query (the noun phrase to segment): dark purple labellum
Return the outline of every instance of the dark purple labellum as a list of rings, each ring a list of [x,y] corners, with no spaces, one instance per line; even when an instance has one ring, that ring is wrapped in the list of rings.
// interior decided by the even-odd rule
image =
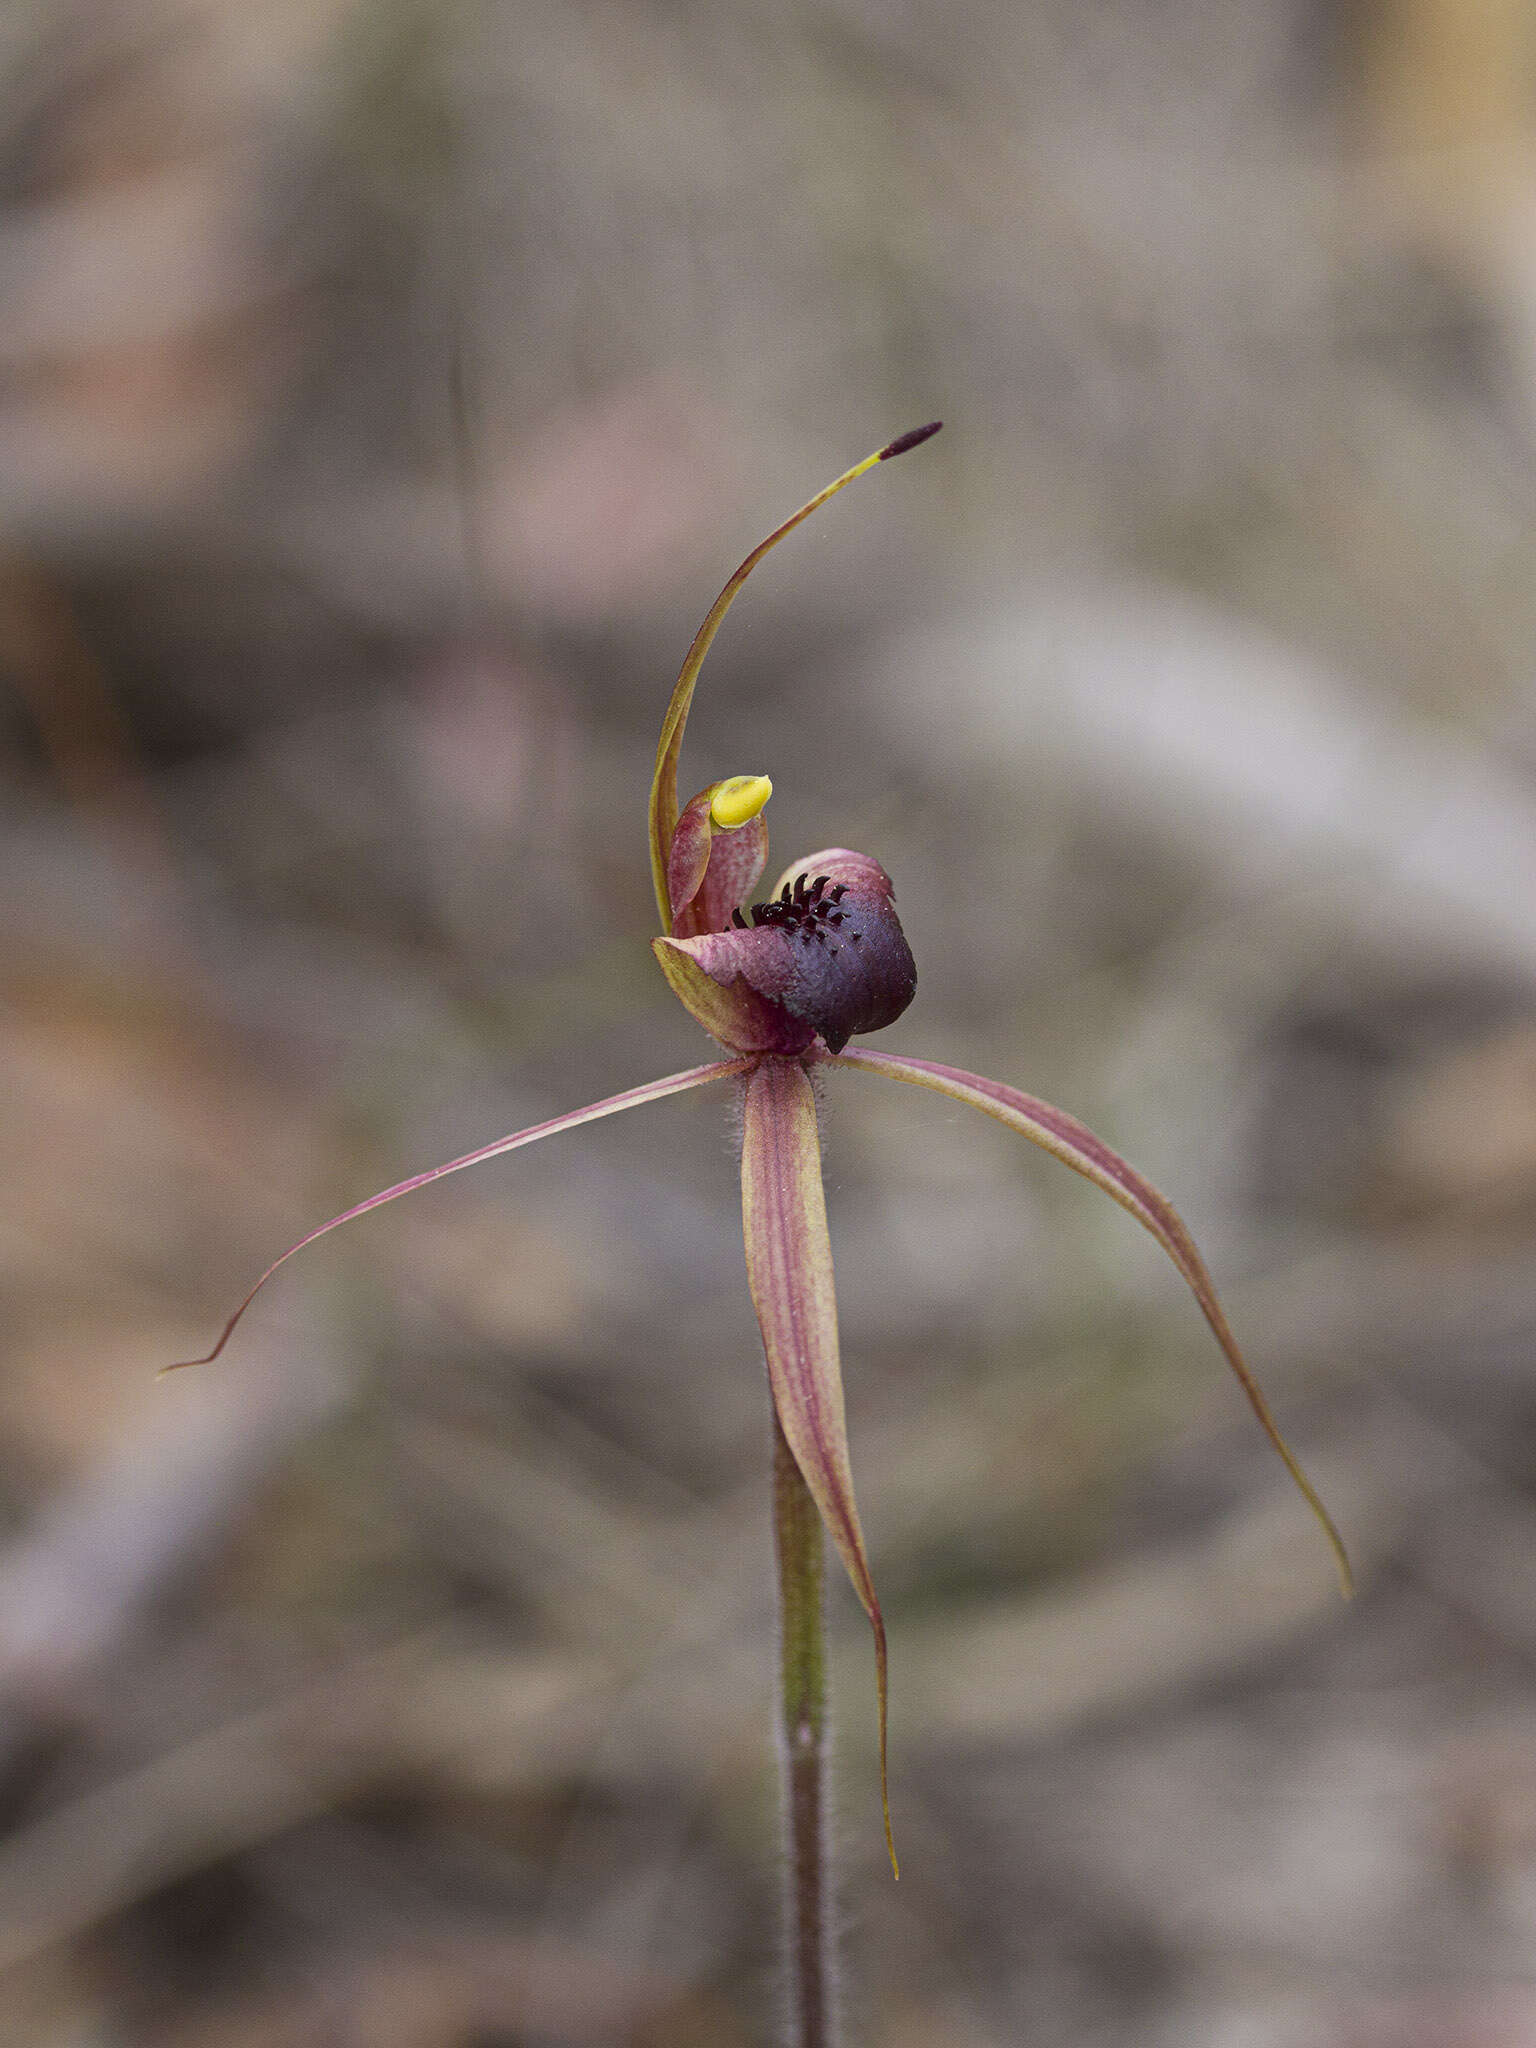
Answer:
[[[827,850],[789,872],[776,897],[751,909],[750,922],[737,910],[730,929],[679,942],[714,981],[725,987],[738,980],[785,1014],[788,1046],[796,1023],[819,1034],[831,1052],[840,1052],[852,1035],[889,1025],[906,1009],[916,991],[916,967],[893,907],[890,880],[875,861],[844,848]]]
[[[860,867],[874,871],[851,880],[835,879],[832,873],[803,871],[783,887],[778,897],[751,910],[754,927],[782,930],[790,941],[789,975],[776,998],[789,1013],[811,1024],[834,1054],[841,1051],[853,1034],[877,1029],[894,1021],[910,1003],[916,990],[916,967],[892,904],[889,881],[873,862],[860,861]],[[824,856],[828,868],[840,865]]]

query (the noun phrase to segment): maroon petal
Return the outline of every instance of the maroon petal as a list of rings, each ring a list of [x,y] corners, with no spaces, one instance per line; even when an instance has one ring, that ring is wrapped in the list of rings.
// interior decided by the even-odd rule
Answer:
[[[697,795],[681,812],[671,838],[667,856],[666,876],[671,912],[669,928],[673,935],[680,935],[684,929],[683,922],[702,885],[709,862],[714,834],[708,812],[709,791]]]
[[[715,822],[712,813],[713,798],[725,785],[717,781],[698,793],[681,811],[669,846],[666,872],[673,937],[689,937],[724,928],[755,887],[766,863],[768,847],[767,825],[760,812],[740,825],[728,827]]]
[[[720,930],[729,924],[733,913],[749,899],[761,876],[768,856],[768,835],[765,817],[761,815],[734,829],[714,828],[706,868],[694,900],[674,927],[677,936]]]

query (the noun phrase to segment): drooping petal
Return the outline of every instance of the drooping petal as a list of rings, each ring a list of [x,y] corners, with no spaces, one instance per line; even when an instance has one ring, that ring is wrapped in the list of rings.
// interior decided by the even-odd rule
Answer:
[[[765,819],[760,814],[736,829],[714,829],[707,866],[685,922],[679,922],[676,936],[718,930],[729,924],[733,913],[749,899],[761,876],[768,857],[768,833]]]
[[[1183,1220],[1157,1189],[1078,1120],[1062,1110],[996,1081],[934,1062],[860,1049],[843,1053],[836,1063],[934,1090],[978,1109],[1017,1131],[1093,1182],[1137,1219],[1162,1246],[1188,1284],[1260,1424],[1329,1540],[1345,1595],[1353,1591],[1352,1573],[1343,1540],[1322,1502],[1281,1433],[1266,1400],[1238,1346],[1206,1266]]]
[[[709,860],[714,835],[708,814],[709,790],[702,792],[681,810],[669,844],[666,873],[670,913],[669,930],[676,935],[702,884]]]
[[[645,1084],[504,1137],[386,1188],[313,1229],[272,1262],[231,1315],[210,1353],[162,1368],[163,1373],[209,1363],[218,1357],[249,1306],[270,1278],[293,1256],[336,1228],[415,1190],[461,1170],[593,1120],[743,1072],[747,1062],[731,1060],[709,1064]]]
[[[871,1623],[875,1643],[882,1797],[888,1848],[895,1866],[886,1783],[887,1659],[884,1624],[871,1577],[854,1495],[846,1434],[832,1262],[827,1228],[814,1095],[805,1070],[793,1060],[767,1058],[752,1071],[745,1088],[742,1164],[743,1220],[749,1286],[761,1329],[774,1404],[784,1435]]]
[[[694,638],[680,672],[662,724],[649,803],[649,833],[654,889],[664,931],[671,929],[671,908],[667,884],[667,857],[678,817],[677,772],[685,726],[696,682],[709,647],[734,598],[753,569],[774,546],[839,491],[873,467],[917,447],[939,431],[939,421],[904,434],[855,465],[811,498],[752,550],[728,580]]]

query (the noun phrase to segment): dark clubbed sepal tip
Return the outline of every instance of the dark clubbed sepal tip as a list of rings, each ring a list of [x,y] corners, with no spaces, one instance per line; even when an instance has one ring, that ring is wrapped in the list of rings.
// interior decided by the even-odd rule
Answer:
[[[943,423],[937,420],[902,434],[881,450],[878,460],[886,461],[906,453],[927,441],[940,431]]]

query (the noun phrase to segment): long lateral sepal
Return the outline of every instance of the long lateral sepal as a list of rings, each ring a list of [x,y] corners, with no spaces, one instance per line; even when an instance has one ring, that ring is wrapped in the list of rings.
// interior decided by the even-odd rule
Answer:
[[[882,1799],[888,1850],[895,1870],[887,1781],[887,1656],[884,1624],[871,1576],[854,1495],[847,1442],[832,1261],[827,1227],[815,1103],[808,1075],[795,1060],[769,1057],[752,1071],[745,1089],[742,1161],[743,1218],[748,1281],[763,1338],[772,1396],[786,1440],[870,1620],[875,1644]]]
[[[999,1082],[938,1063],[859,1048],[843,1053],[833,1062],[933,1090],[975,1107],[1015,1130],[1094,1183],[1131,1214],[1163,1247],[1189,1286],[1259,1422],[1328,1539],[1345,1596],[1353,1592],[1353,1576],[1344,1543],[1328,1511],[1282,1435],[1260,1387],[1242,1355],[1204,1261],[1180,1216],[1158,1190],[1082,1123],[1064,1111]]]
[[[230,1316],[216,1344],[207,1355],[163,1367],[161,1374],[211,1362],[218,1357],[257,1294],[286,1262],[315,1241],[344,1224],[446,1176],[582,1124],[742,1072],[746,1063],[740,1059],[712,1063],[653,1081],[512,1134],[397,1183],[321,1224],[284,1251],[264,1272]]]

